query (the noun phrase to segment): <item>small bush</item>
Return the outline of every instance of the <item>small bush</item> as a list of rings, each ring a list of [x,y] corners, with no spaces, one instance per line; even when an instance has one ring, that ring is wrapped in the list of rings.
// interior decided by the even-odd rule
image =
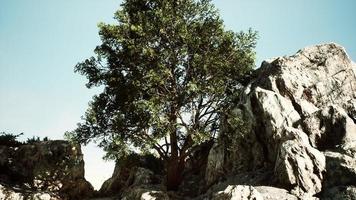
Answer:
[[[23,135],[23,133],[18,134],[14,134],[10,133],[0,132],[0,145],[8,146],[13,147],[17,147],[21,145],[22,145],[22,143],[18,141],[17,140],[19,136]]]
[[[49,141],[49,139],[48,137],[44,137],[42,140],[41,138],[37,136],[33,136],[32,138],[28,138],[25,142],[22,142],[18,141],[18,137],[24,135],[23,133],[17,134],[2,132],[0,132],[0,145],[12,147],[16,147],[27,144],[33,144],[44,141]]]
[[[48,137],[44,137],[42,140],[41,138],[37,136],[33,136],[32,138],[28,138],[25,143],[26,144],[33,144],[45,141],[49,141],[49,138]]]

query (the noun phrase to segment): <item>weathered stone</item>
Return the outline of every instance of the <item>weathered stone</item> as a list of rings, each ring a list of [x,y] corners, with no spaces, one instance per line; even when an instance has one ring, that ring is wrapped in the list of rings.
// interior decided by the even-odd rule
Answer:
[[[224,153],[224,147],[222,146],[218,146],[216,142],[210,151],[208,158],[208,162],[207,163],[205,176],[206,184],[208,186],[215,182],[219,176],[223,175]]]
[[[327,151],[323,154],[325,154],[326,160],[326,176],[324,185],[329,188],[330,187],[336,186],[355,185],[356,187],[356,157],[352,157],[338,152]]]
[[[254,85],[262,86],[263,88],[277,92],[286,97],[290,98],[300,108],[299,112],[307,114],[310,113],[305,108],[300,106],[303,100],[309,102],[318,108],[323,107],[331,103],[336,104],[345,109],[350,107],[350,101],[354,100],[356,96],[356,79],[352,63],[344,48],[336,44],[332,43],[330,44],[318,45],[305,48],[294,55],[289,57],[280,57],[271,61],[264,62],[258,71],[259,77],[251,83]]]
[[[272,187],[266,186],[255,186],[254,188],[261,194],[264,200],[297,200],[299,199],[295,196],[289,193],[287,190],[279,188]]]
[[[222,171],[223,168],[227,168],[236,173],[253,170],[264,167],[275,162],[278,149],[276,147],[281,139],[285,127],[291,126],[300,119],[299,113],[295,111],[291,102],[287,99],[277,93],[260,88],[256,88],[254,91],[249,93],[247,100],[231,111],[226,119],[221,139],[219,143],[220,148],[219,152],[215,147],[211,151],[208,159],[208,163],[215,163],[211,165],[208,164],[206,172],[207,183],[210,184],[217,180],[221,173],[214,174],[213,172]],[[227,152],[225,157],[222,148]],[[242,120],[237,119],[242,115]]]
[[[299,196],[312,196],[322,190],[323,173],[325,172],[325,158],[323,154],[316,149],[310,146],[307,135],[301,131],[296,129],[291,128],[287,128],[285,134],[285,141],[281,143],[280,150],[276,161],[275,170],[275,175],[277,178],[279,183],[283,184],[289,188],[293,189],[293,193]]]
[[[168,200],[170,199],[167,193],[160,191],[143,188],[137,187],[133,187],[135,188],[131,188],[123,193],[123,196],[120,198],[123,200]]]
[[[326,107],[303,120],[303,129],[308,133],[312,146],[321,150],[332,149],[336,148],[341,145],[351,143],[356,141],[356,125],[353,121],[344,110],[336,105],[330,105]]]
[[[54,193],[62,195],[62,198],[77,199],[81,199],[90,196],[93,191],[91,184],[84,179],[84,164],[83,157],[80,146],[72,144],[66,141],[57,141],[51,141],[37,142],[30,144],[21,145],[17,147],[0,146],[1,157],[0,161],[0,181],[11,185],[15,184],[20,185],[26,189],[42,191]]]
[[[253,73],[250,78],[240,90],[238,96],[228,108],[222,117],[221,130],[216,146],[220,147],[219,151],[212,149],[207,162],[212,164],[207,166],[206,173],[206,180],[213,184],[221,177],[221,173],[214,174],[214,170],[223,171],[225,175],[230,176],[260,169],[274,169],[275,175],[271,178],[272,184],[279,184],[285,188],[291,190],[301,198],[310,198],[322,191],[325,177],[325,165],[329,165],[322,152],[329,149],[335,149],[344,156],[356,156],[356,124],[356,85],[355,64],[351,61],[343,48],[338,45],[332,43],[304,48],[292,56],[276,58],[263,62],[262,66]],[[339,159],[334,165],[342,168],[344,161]],[[347,163],[348,167],[352,163]]]
[[[252,186],[240,185],[230,185],[223,191],[218,192],[213,196],[212,200],[263,200],[263,196],[253,187]]]
[[[320,199],[325,200],[355,200],[356,198],[356,187],[354,186],[341,186],[337,187],[331,188],[324,193],[322,198]]]
[[[122,159],[116,163],[114,171],[111,178],[104,182],[99,192],[106,196],[124,192],[132,187],[136,187],[145,186],[153,185],[161,182],[162,176],[158,173],[162,173],[162,169],[163,167],[161,161],[152,155],[142,155],[132,154],[127,157]]]

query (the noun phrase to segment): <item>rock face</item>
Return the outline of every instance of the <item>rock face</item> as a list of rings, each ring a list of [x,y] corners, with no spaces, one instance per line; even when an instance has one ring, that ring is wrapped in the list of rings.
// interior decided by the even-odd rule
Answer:
[[[341,46],[332,43],[309,47],[301,50],[291,57],[281,57],[263,62],[261,67],[254,72],[236,97],[228,107],[227,111],[222,118],[222,131],[216,143],[210,153],[205,177],[208,185],[218,182],[224,172],[225,177],[230,177],[236,174],[251,173],[257,170],[273,171],[269,182],[271,186],[280,187],[303,199],[321,196],[333,187],[352,187],[356,185],[356,113],[356,66],[350,59]],[[348,194],[355,189],[350,189]]]
[[[36,199],[49,199],[44,197],[49,195],[52,199],[56,198],[65,199],[82,199],[91,195],[93,191],[92,185],[84,179],[84,164],[83,157],[80,146],[71,144],[65,141],[47,141],[21,145],[17,147],[5,146],[0,146],[0,183],[7,185],[7,188],[3,185],[0,191],[0,195],[13,194],[19,198],[34,195],[40,196]],[[40,191],[33,194],[30,191]]]

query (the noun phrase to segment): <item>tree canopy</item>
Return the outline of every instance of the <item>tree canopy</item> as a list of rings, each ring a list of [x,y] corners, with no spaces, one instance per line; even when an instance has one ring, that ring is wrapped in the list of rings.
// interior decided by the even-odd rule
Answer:
[[[99,32],[102,42],[95,50],[96,55],[76,65],[75,70],[88,78],[87,88],[100,86],[104,88],[102,93],[93,97],[82,121],[76,130],[66,135],[79,142],[85,144],[92,140],[96,140],[107,151],[109,156],[117,159],[133,150],[150,151],[154,150],[167,164],[167,188],[174,189],[181,181],[180,172],[184,167],[185,160],[197,145],[214,137],[219,129],[219,114],[222,110],[222,106],[228,98],[228,94],[237,86],[242,75],[254,68],[254,61],[257,33],[251,30],[237,33],[226,30],[217,10],[209,0],[126,0],[115,14],[116,24],[99,24]]]

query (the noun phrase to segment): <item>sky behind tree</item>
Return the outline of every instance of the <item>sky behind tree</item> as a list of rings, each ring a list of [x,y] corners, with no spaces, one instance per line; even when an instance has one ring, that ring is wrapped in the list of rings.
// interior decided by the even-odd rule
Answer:
[[[122,0],[84,0],[68,1],[28,0],[0,0],[0,131],[15,133],[25,132],[25,137],[40,136],[48,136],[53,139],[62,139],[65,131],[74,129],[85,111],[92,96],[100,92],[100,88],[90,90],[85,87],[86,79],[73,71],[75,64],[93,55],[93,50],[100,42],[97,26],[98,22],[114,23],[113,14],[118,8]],[[235,31],[246,30],[251,27],[259,32],[260,39],[258,40],[256,65],[259,66],[262,60],[273,57],[293,54],[299,49],[310,45],[329,42],[335,42],[345,47],[351,58],[356,59],[356,0],[300,0],[296,1],[288,0],[214,0],[213,2],[219,10],[227,29]],[[86,167],[86,177],[98,188],[102,182],[111,175],[113,168],[113,162],[101,162],[103,152],[92,145],[84,148]]]

